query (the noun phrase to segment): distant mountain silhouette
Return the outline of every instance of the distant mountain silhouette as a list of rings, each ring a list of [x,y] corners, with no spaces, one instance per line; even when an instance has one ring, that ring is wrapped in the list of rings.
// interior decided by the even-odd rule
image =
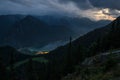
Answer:
[[[85,33],[93,29],[101,27],[109,23],[111,21],[107,20],[93,21],[87,18],[82,18],[72,17],[60,16],[62,17],[58,16],[37,16],[37,18],[41,20],[46,22],[48,24],[53,26],[57,26],[61,25],[62,27],[62,25],[68,27],[69,28],[77,34],[77,36],[83,35]]]
[[[0,18],[0,36],[4,35],[4,33],[12,27],[15,23],[25,17],[21,15],[1,15]]]
[[[66,41],[70,35],[71,36],[76,37],[95,28],[96,26],[99,27],[103,26],[105,24],[110,22],[108,21],[101,21],[95,22],[90,20],[86,18],[82,18],[80,19],[76,18],[64,17],[49,16],[33,16],[27,15],[29,16],[21,15],[2,15],[4,16],[0,16],[0,45],[11,45],[15,47],[21,48],[26,47],[36,47],[41,48],[49,44],[59,41]],[[87,23],[89,24],[86,24]]]
[[[72,35],[75,33],[73,32],[68,28],[65,26],[58,26],[56,27],[47,25],[46,23],[32,16],[26,16],[25,18],[15,23],[13,27],[5,34],[7,35],[3,37],[3,41],[7,41],[3,43],[7,43],[18,47],[18,46],[23,47],[39,46],[40,47],[47,44],[51,42],[62,40],[64,40],[68,35]]]

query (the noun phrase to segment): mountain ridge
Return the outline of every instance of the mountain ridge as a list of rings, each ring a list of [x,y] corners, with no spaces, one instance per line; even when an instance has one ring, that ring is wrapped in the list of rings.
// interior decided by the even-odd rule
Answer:
[[[2,36],[0,40],[0,41],[2,45],[7,45],[5,44],[11,45],[17,47],[34,47],[41,48],[49,44],[51,44],[51,42],[55,42],[63,40],[63,42],[66,41],[69,36],[71,36],[75,37],[80,35],[84,33],[89,31],[90,28],[91,29],[95,27],[95,26],[100,24],[103,23],[101,26],[104,24],[108,23],[110,21],[105,21],[101,22],[103,21],[97,23],[95,22],[93,22],[89,20],[85,18],[86,19],[81,19],[65,17],[56,17],[50,16],[48,15],[46,19],[46,16],[42,16],[38,17],[40,16],[28,15],[15,15],[15,17],[21,17],[20,19],[15,21],[11,27],[11,25],[7,26],[4,27],[4,30],[2,26],[1,28],[0,35],[1,36]],[[42,39],[43,42],[38,45],[37,44],[33,45],[32,44],[33,43],[35,42],[31,42],[31,44],[32,45],[24,44],[28,42],[26,41],[25,43],[23,39],[22,41],[24,43],[19,43],[19,39],[17,43],[16,39],[20,34],[21,36],[22,32],[25,33],[30,34],[32,36],[41,37],[45,37],[44,41],[43,38],[39,39],[35,39],[39,42]],[[85,29],[83,29],[87,26],[85,22],[84,24],[85,21],[90,21],[89,23],[89,29]],[[28,26],[28,32],[27,29],[26,31],[27,27],[22,29],[24,30],[22,31],[21,29],[23,28],[19,26],[22,24],[24,26]],[[43,25],[44,25],[43,29],[45,29],[45,31],[40,29],[39,27],[36,26],[40,26]],[[14,15],[5,15],[2,17],[6,17],[8,16],[12,17],[13,16],[14,18]],[[33,29],[36,27],[34,26],[35,24],[37,29],[38,28],[37,30]],[[35,38],[35,37],[32,38],[28,40],[29,41]],[[97,24],[92,26],[92,25],[93,23],[95,23]],[[51,40],[47,41],[45,41],[49,38]],[[84,20],[84,22],[80,22],[83,20]],[[7,21],[3,22],[6,23],[7,23]],[[23,38],[24,38],[25,35],[23,35]],[[15,34],[18,33],[19,35]],[[20,38],[21,40],[22,38],[22,37]],[[52,39],[53,37],[54,39],[54,40]],[[83,25],[85,26],[80,26]],[[26,38],[29,36],[25,37]],[[49,37],[51,36],[52,38]],[[30,27],[31,25],[32,27]],[[34,28],[32,28],[33,26]],[[30,30],[31,28],[31,32]],[[11,35],[11,39],[10,37]],[[16,43],[14,43],[15,41]],[[20,27],[17,27],[18,26]],[[4,33],[1,33],[2,32]],[[21,31],[21,34],[20,33]],[[42,34],[44,35],[41,35]]]

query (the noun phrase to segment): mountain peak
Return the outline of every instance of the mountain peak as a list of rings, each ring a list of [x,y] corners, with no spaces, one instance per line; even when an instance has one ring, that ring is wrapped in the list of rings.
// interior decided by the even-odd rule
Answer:
[[[24,18],[31,18],[29,19],[34,18],[36,18],[30,15],[29,15]]]
[[[43,25],[47,24],[46,23],[35,17],[30,15],[27,16],[23,19],[20,21],[24,23],[34,24],[34,25],[38,24],[39,26],[39,24]]]

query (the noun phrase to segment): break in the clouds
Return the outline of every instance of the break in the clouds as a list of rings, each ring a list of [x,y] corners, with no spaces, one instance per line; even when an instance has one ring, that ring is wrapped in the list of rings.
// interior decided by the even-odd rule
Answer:
[[[68,16],[75,17],[86,17],[93,20],[104,20],[102,19],[112,20],[116,17],[119,16],[120,12],[120,8],[118,2],[119,4],[120,0],[116,0],[118,1],[116,2],[113,0],[0,0],[0,14],[24,14],[28,15],[26,14],[35,15],[48,15],[52,14]]]

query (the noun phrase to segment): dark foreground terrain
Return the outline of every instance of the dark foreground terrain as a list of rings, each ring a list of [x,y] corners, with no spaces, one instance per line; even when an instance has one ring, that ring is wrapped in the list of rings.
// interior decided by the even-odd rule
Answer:
[[[118,18],[109,24],[104,27],[96,29],[73,41],[71,37],[69,43],[64,46],[61,46],[52,51],[45,55],[27,55],[23,54],[15,49],[15,48],[8,46],[0,47],[0,80],[62,80],[110,80],[119,80],[120,78],[120,72],[119,74],[120,68],[119,69],[120,65],[119,63],[120,56],[119,52],[120,44],[120,17],[118,17]]]

